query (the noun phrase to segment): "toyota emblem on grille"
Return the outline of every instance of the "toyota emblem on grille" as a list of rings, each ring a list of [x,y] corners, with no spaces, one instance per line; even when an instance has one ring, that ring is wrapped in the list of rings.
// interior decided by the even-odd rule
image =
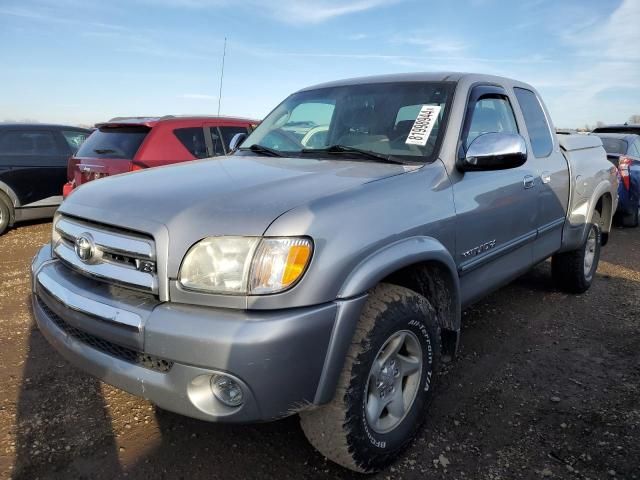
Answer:
[[[75,239],[75,251],[78,257],[84,262],[88,262],[94,257],[95,251],[95,245],[91,237],[87,234],[84,234]]]

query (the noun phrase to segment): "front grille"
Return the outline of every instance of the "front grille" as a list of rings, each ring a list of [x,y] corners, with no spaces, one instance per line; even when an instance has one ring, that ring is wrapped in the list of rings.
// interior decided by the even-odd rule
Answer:
[[[168,372],[172,367],[174,362],[118,345],[107,340],[95,336],[73,326],[66,322],[43,302],[38,296],[37,303],[53,323],[66,333],[83,343],[104,353],[122,360],[145,368],[163,373]]]
[[[155,242],[150,236],[123,229],[116,228],[68,216],[62,215],[55,219],[53,242],[53,252],[67,266],[85,276],[124,287],[158,295],[158,277],[156,271],[156,261]],[[76,246],[76,242],[82,242],[83,258],[81,259]]]

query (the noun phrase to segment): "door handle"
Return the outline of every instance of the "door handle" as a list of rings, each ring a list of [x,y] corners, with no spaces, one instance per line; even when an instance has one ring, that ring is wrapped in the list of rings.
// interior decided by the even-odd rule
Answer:
[[[547,171],[543,171],[540,176],[541,176],[542,183],[545,184],[550,183],[551,179],[551,173]]]
[[[533,187],[534,185],[534,177],[530,175],[526,175],[523,180],[523,184],[525,189],[528,189]]]

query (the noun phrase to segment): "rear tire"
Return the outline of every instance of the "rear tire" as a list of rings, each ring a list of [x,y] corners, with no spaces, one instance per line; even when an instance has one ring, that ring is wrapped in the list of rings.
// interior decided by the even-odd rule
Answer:
[[[601,218],[599,212],[594,211],[592,221],[586,239],[578,249],[572,251],[555,254],[552,258],[552,276],[558,288],[569,293],[583,293],[590,288],[597,269],[600,255],[601,243]]]
[[[0,235],[2,235],[7,229],[10,223],[11,219],[12,209],[5,199],[1,194],[0,197]]]
[[[638,227],[639,221],[639,213],[640,213],[638,209],[635,209],[633,213],[629,214],[626,214],[622,215],[622,220],[621,222],[623,227],[628,228],[633,228]]]
[[[440,356],[440,334],[435,311],[426,298],[406,288],[389,284],[381,284],[372,290],[362,313],[332,401],[316,409],[300,413],[301,426],[309,442],[328,459],[349,469],[359,472],[375,472],[391,464],[408,445],[424,421],[432,393],[436,370]]]

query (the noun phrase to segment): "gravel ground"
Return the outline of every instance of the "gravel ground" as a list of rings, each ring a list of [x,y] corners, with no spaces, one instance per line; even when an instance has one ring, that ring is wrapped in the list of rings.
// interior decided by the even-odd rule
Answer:
[[[543,264],[465,312],[461,356],[443,371],[428,422],[415,442],[396,465],[372,478],[516,479],[521,478],[640,478],[640,230],[616,230],[603,254],[594,287],[582,296],[570,296],[552,289],[549,264]],[[245,426],[213,425],[157,410],[147,402],[99,382],[70,366],[52,350],[33,324],[30,314],[28,268],[33,254],[49,237],[50,223],[22,225],[0,238],[0,478],[32,479],[101,478],[261,478],[294,479],[359,477],[328,462],[307,444],[295,417],[273,423]]]

